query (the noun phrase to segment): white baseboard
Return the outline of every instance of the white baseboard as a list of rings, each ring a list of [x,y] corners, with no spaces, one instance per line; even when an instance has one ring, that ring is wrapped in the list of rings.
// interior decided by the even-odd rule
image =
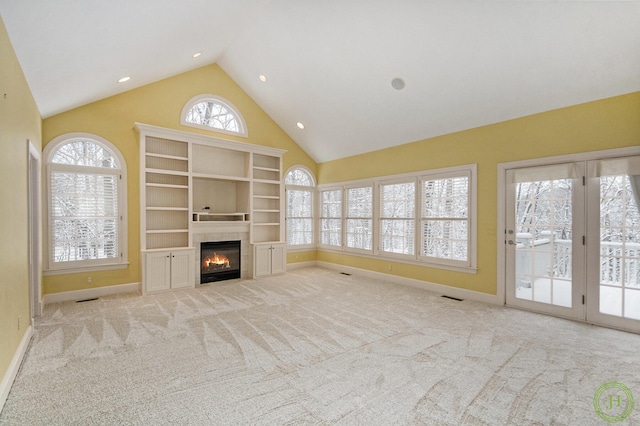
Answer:
[[[3,408],[17,374],[24,358],[33,334],[33,327],[29,325],[17,349],[7,370],[4,375],[2,382],[0,384],[0,413]]]
[[[299,262],[287,264],[287,271],[292,270],[305,268],[317,266],[318,265],[316,261],[307,261],[305,262]]]
[[[315,262],[317,266],[333,270],[385,281],[389,281],[403,285],[409,286],[426,290],[441,295],[452,297],[477,301],[489,304],[502,305],[497,296],[489,294],[425,281],[388,274],[326,262],[319,261]]]
[[[64,292],[47,294],[44,297],[44,307],[48,304],[69,301],[74,301],[90,299],[103,296],[122,293],[140,292],[140,287],[139,283],[132,283],[128,284],[125,284],[110,286]]]

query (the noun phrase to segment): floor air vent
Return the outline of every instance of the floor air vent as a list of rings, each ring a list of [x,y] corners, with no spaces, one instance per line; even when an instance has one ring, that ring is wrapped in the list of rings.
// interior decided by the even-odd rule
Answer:
[[[443,295],[440,297],[446,298],[452,300],[459,301],[463,301],[463,299],[453,297],[451,296]]]
[[[96,298],[92,298],[81,300],[76,301],[76,303],[79,303],[91,301],[98,300],[98,297],[94,297]]]

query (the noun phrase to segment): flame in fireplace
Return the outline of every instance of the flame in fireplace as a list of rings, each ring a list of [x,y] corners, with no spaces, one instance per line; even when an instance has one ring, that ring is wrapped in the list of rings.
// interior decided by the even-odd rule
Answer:
[[[214,252],[212,256],[206,257],[203,261],[203,265],[202,265],[205,270],[217,270],[230,268],[230,262],[228,258],[224,255],[220,255]]]

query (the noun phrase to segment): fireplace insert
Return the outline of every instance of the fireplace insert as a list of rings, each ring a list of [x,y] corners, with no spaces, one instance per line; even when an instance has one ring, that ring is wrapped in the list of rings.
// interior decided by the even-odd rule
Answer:
[[[215,241],[213,242],[201,242],[201,284],[211,282],[241,278],[241,241]]]

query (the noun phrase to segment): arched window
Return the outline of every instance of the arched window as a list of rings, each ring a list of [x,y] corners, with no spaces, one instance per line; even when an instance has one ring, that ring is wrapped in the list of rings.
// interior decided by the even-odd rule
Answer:
[[[199,95],[191,99],[186,103],[181,115],[181,124],[187,126],[199,128],[240,136],[247,137],[248,133],[244,119],[238,110],[228,101],[218,96],[206,94],[208,95]]]
[[[313,197],[315,189],[315,181],[310,171],[300,166],[293,166],[285,175],[286,200],[287,204],[286,227],[287,241],[288,245],[300,248],[314,245],[314,236]]]
[[[47,254],[48,270],[64,270],[68,272],[81,268],[102,269],[125,266],[127,261],[126,251],[127,243],[125,226],[126,222],[126,165],[121,153],[109,142],[95,135],[78,133],[62,135],[47,145],[44,154],[47,170],[46,190],[48,194],[47,213]]]

